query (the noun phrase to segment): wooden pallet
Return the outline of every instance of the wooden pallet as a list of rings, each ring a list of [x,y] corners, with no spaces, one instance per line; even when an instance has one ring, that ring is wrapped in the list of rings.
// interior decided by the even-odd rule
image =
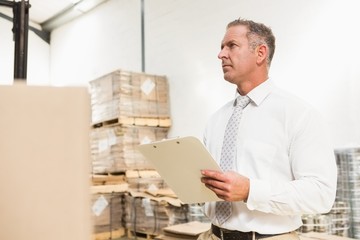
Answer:
[[[156,234],[145,233],[141,232],[135,231],[128,229],[127,232],[127,237],[130,239],[156,239],[154,238],[158,235]]]
[[[124,193],[128,191],[128,184],[126,183],[121,183],[123,184],[107,185],[101,185],[91,186],[90,189],[91,194],[97,194],[104,193],[102,194],[109,193],[107,194],[114,193]]]
[[[106,126],[110,126],[118,124],[125,125],[145,126],[158,127],[171,127],[171,119],[169,118],[156,118],[136,117],[122,117],[114,119],[113,119],[93,124],[92,126],[95,128]]]
[[[94,233],[92,236],[92,240],[106,240],[117,239],[121,237],[125,236],[125,229],[123,228],[109,232],[98,233]]]
[[[152,169],[143,169],[139,170],[127,170],[125,173],[125,175],[126,179],[139,178],[161,178],[161,177],[157,171]]]
[[[109,185],[125,183],[126,181],[126,179],[125,172],[117,174],[109,174],[111,173],[105,174],[93,174],[91,175],[91,179],[92,185]]]

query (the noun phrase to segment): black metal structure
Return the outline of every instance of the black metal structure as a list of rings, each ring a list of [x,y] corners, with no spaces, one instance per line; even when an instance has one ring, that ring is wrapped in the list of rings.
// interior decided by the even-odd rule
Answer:
[[[141,0],[141,64],[142,72],[145,72],[145,15],[145,11],[144,0]]]
[[[27,1],[23,0],[19,1],[20,2],[0,0],[0,5],[3,6],[12,7],[13,11],[13,30],[12,28],[15,43],[14,70],[14,79],[20,79],[26,81],[27,73],[27,63],[28,41],[29,17],[29,8],[31,7],[28,0]]]

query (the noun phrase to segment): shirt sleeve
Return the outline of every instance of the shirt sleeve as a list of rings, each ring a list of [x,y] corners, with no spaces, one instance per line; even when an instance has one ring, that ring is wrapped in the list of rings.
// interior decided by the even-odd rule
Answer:
[[[318,113],[313,110],[309,111],[300,119],[298,119],[297,124],[292,131],[292,135],[289,150],[289,161],[293,175],[293,179],[287,182],[275,181],[268,181],[257,179],[250,179],[250,191],[247,201],[247,205],[250,210],[254,210],[281,215],[292,215],[322,213],[326,213],[330,211],[334,202],[336,193],[337,175],[337,169],[334,151],[328,132],[323,121]]]

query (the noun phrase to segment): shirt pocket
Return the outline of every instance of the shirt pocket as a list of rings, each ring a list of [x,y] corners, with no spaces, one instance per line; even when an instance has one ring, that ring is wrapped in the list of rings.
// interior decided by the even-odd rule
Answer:
[[[246,140],[241,148],[242,149],[238,149],[238,164],[237,168],[240,173],[250,178],[263,179],[271,179],[271,175],[273,166],[273,162],[275,157],[276,151],[276,147],[273,145],[265,142],[250,140]]]

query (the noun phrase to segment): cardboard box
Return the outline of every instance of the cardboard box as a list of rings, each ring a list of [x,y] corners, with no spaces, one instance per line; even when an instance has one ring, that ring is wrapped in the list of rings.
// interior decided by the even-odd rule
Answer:
[[[116,124],[114,125],[106,126],[92,129],[90,137],[91,145],[92,171],[95,174],[112,173],[125,172],[126,170],[143,169],[155,169],[140,152],[136,149],[139,144],[162,140],[166,138],[168,133],[168,128],[157,127],[125,125]]]
[[[92,121],[93,125],[122,117],[143,118],[150,118],[169,119],[170,117],[169,100],[169,90],[166,76],[152,75],[144,73],[139,73],[120,70],[115,71],[110,73],[91,81],[90,81],[92,116]]]
[[[31,240],[89,240],[91,235],[89,179],[90,165],[89,133],[90,117],[90,101],[88,90],[82,87],[71,87],[67,88],[28,86],[21,84],[12,86],[0,86],[0,189],[1,193],[0,204],[1,208],[0,221],[0,239],[22,240],[26,239]]]

